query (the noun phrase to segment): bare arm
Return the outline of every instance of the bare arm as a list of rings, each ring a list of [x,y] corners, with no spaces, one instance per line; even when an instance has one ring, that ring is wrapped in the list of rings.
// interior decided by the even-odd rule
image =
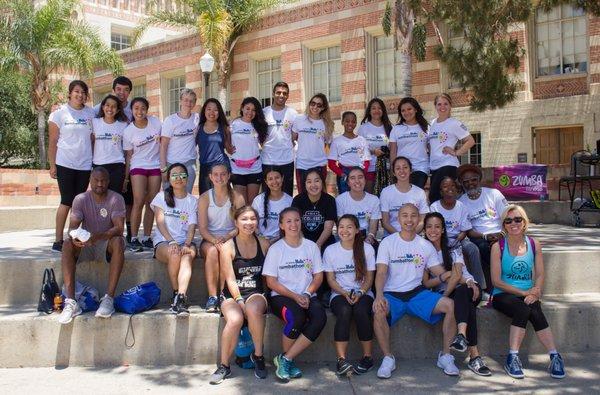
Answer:
[[[161,207],[154,206],[153,209],[155,217],[156,225],[158,229],[167,242],[170,242],[174,240],[167,227],[164,218],[164,211]]]
[[[465,154],[475,145],[475,141],[472,135],[470,135],[461,140],[461,144],[462,142],[461,148],[460,148],[454,152],[454,156],[459,157]]]
[[[125,192],[127,189],[126,185],[130,182],[130,178],[129,174],[131,165],[131,160],[133,152],[133,150],[126,150],[125,153],[125,174],[124,183],[122,191]]]
[[[53,178],[57,178],[56,169],[56,163],[57,145],[59,137],[59,130],[58,125],[53,122],[48,122],[48,130],[49,134],[48,145],[48,159],[50,166],[49,174]]]
[[[332,234],[333,227],[334,225],[334,221],[332,220],[326,220],[324,224],[324,228],[320,236],[316,242],[316,243],[320,249],[323,245],[328,239]]]
[[[397,143],[395,142],[389,142],[390,158],[390,163],[393,163],[394,160],[397,156]]]
[[[233,298],[236,302],[241,296],[237,283],[234,272],[232,263],[235,253],[233,242],[232,240],[225,242],[220,254],[220,275],[228,289]]]
[[[218,243],[218,239],[214,236],[208,231],[208,209],[209,199],[206,191],[200,197],[198,203],[198,228],[200,235],[202,239],[213,244]]]
[[[168,147],[170,142],[170,138],[165,136],[161,136],[160,141],[160,168],[162,173],[162,171],[162,169],[166,168],[167,164],[167,155]],[[163,181],[165,181],[165,179],[166,173],[163,173]]]
[[[389,212],[381,211],[382,217],[381,222],[383,227],[388,233],[392,234],[398,231],[391,225],[390,220],[390,216]]]

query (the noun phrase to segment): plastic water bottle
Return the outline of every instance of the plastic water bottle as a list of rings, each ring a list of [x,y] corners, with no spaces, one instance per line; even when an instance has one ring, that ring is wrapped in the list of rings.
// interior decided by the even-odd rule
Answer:
[[[53,307],[54,311],[58,312],[62,311],[63,299],[61,295],[57,293],[53,299]]]

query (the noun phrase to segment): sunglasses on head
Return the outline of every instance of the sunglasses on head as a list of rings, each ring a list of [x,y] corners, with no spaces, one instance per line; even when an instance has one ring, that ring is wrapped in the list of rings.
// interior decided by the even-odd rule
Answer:
[[[188,175],[185,173],[174,173],[170,175],[170,179],[173,180],[183,180],[188,178]]]
[[[323,108],[324,106],[324,104],[319,102],[311,101],[309,104],[309,106],[314,106],[318,108]]]
[[[513,220],[516,223],[522,223],[523,221],[523,217],[514,217],[512,218],[508,217],[504,219],[503,223],[505,224],[509,224],[513,223]]]

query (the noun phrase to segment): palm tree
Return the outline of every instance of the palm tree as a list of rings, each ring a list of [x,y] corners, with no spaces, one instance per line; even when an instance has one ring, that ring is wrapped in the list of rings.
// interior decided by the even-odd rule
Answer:
[[[148,27],[155,25],[164,25],[182,28],[194,29],[198,35],[202,46],[216,59],[216,69],[218,73],[219,91],[219,100],[225,108],[227,84],[231,73],[231,55],[239,37],[250,28],[255,25],[267,10],[286,3],[291,3],[296,0],[180,0],[181,7],[169,10],[163,10],[157,9],[141,22],[135,30],[133,40],[134,44],[139,40]]]
[[[29,77],[31,82],[30,89],[31,103],[33,110],[37,115],[39,154],[39,164],[43,169],[47,163],[47,157],[45,137],[46,133],[46,115],[52,104],[52,86],[62,73],[67,72],[77,75],[91,76],[96,67],[102,67],[121,74],[124,68],[122,60],[118,54],[102,41],[97,31],[85,23],[75,18],[79,4],[79,0],[49,0],[41,6],[35,6],[32,0],[0,0],[0,55],[0,69],[9,70],[16,70]]]

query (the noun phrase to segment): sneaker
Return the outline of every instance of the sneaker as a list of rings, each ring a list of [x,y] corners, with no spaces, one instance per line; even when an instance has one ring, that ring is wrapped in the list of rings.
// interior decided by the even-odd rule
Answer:
[[[284,358],[282,353],[274,357],[273,362],[276,368],[275,375],[281,380],[285,381],[289,381],[290,377],[289,369],[290,361]]]
[[[379,368],[377,372],[377,377],[384,379],[388,379],[391,377],[391,373],[396,369],[395,360],[396,359],[392,356],[385,356],[382,361],[381,365]]]
[[[217,369],[211,376],[209,382],[209,383],[214,385],[222,383],[225,379],[231,375],[231,368],[224,365],[222,363]]]
[[[78,304],[74,299],[66,298],[64,304],[63,310],[58,317],[58,322],[62,324],[68,324],[72,321],[74,317],[80,315],[82,311]]]
[[[469,360],[468,365],[469,369],[471,370],[478,375],[483,376],[491,376],[491,372],[490,370],[486,365],[482,357],[478,356]]]
[[[290,378],[295,379],[302,377],[302,372],[297,366],[293,360],[291,361],[289,361],[289,372]]]
[[[178,316],[189,316],[189,306],[186,295],[184,294],[179,294],[175,297],[177,298],[175,305],[175,311]]]
[[[172,314],[177,314],[177,307],[178,293],[175,291],[173,291],[172,300],[172,302],[169,307],[169,312],[174,313]]]
[[[106,294],[105,294],[103,298],[101,299],[99,307],[95,313],[95,317],[102,318],[110,318],[115,311],[113,298]]]
[[[454,356],[450,354],[443,354],[441,351],[438,355],[437,366],[442,369],[443,369],[444,373],[450,376],[459,376],[459,370],[456,366],[454,362]]]
[[[355,367],[354,369],[355,373],[359,374],[363,374],[369,371],[373,368],[374,364],[374,361],[372,357],[368,356],[364,356],[358,363]]]
[[[509,376],[518,379],[524,378],[524,374],[522,369],[522,365],[520,360],[518,354],[509,354],[507,357],[505,365],[504,364],[504,369]]]
[[[56,252],[60,253],[62,252],[63,240],[58,241],[54,242],[53,243],[51,249],[52,252]]]
[[[251,353],[250,358],[251,360],[254,364],[254,374],[256,378],[261,379],[265,379],[267,376],[267,370],[265,364],[265,360],[264,356],[260,356],[260,357],[257,356],[253,353]]]
[[[140,241],[136,238],[132,238],[131,242],[129,244],[129,250],[133,252],[142,252],[144,249],[144,247]]]
[[[153,240],[150,238],[149,238],[145,240],[140,243],[146,248],[153,249],[154,245],[153,244]]]
[[[205,308],[206,312],[213,313],[218,313],[219,311],[219,307],[218,298],[215,296],[209,296]]]
[[[351,363],[350,363],[344,358],[339,358],[337,359],[336,370],[336,374],[341,376],[346,375],[350,373],[354,370],[354,368]]]
[[[450,345],[449,344],[449,348],[454,350],[458,352],[466,352],[468,347],[468,342],[465,337],[465,336],[461,334],[457,334],[453,339]]]
[[[561,355],[558,353],[554,354],[551,354],[551,361],[548,369],[550,372],[551,377],[557,379],[563,379],[566,375],[564,368],[564,362]]]

